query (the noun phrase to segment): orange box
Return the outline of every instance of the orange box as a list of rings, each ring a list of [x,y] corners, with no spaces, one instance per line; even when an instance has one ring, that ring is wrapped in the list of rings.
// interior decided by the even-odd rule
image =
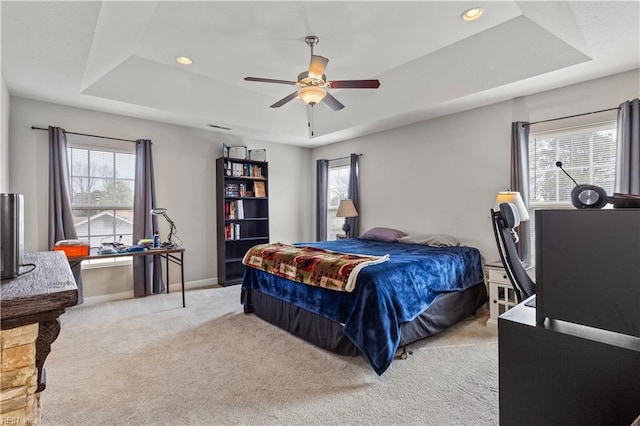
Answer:
[[[69,245],[65,246],[55,246],[53,251],[64,251],[67,257],[85,256],[89,255],[89,245]]]

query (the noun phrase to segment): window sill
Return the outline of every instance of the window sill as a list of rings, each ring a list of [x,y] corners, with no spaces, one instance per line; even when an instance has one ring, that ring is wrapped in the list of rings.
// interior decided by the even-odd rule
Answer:
[[[130,256],[129,258],[119,259],[92,260],[83,262],[81,268],[82,270],[89,269],[95,269],[115,267],[123,266],[127,266],[132,264],[132,259]]]

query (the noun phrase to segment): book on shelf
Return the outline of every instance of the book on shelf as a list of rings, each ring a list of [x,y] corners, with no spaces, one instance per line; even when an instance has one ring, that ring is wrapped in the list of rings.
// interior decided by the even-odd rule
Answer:
[[[262,166],[251,164],[240,163],[229,161],[224,161],[225,174],[226,176],[241,177],[254,177],[263,178],[263,170]]]
[[[238,163],[231,161],[224,161],[225,174],[226,176],[241,177],[251,177],[264,178],[262,167],[255,164]]]
[[[230,223],[225,225],[225,239],[228,240],[237,240],[241,238],[240,228],[240,224],[238,223]]]
[[[266,187],[265,182],[254,182],[254,191],[255,197],[266,197]]]
[[[240,219],[244,219],[244,211],[243,200],[239,200],[235,203],[237,203],[237,208],[236,206],[237,214],[237,218]]]
[[[244,210],[244,205],[243,200],[237,200],[235,201],[226,201],[224,206],[225,210],[225,219],[229,220],[238,219],[245,219]]]
[[[228,197],[240,197],[241,195],[241,189],[239,184],[233,183],[228,183],[226,184],[225,185],[225,196]]]
[[[236,177],[240,177],[244,176],[244,169],[243,164],[239,163],[232,163],[232,176]]]

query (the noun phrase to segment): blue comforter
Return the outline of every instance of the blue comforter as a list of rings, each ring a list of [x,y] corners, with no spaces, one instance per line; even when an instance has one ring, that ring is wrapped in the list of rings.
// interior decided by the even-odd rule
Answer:
[[[343,324],[343,331],[367,358],[377,374],[381,375],[392,362],[400,341],[400,324],[413,320],[427,308],[437,296],[446,292],[465,290],[483,281],[480,252],[475,248],[465,246],[441,248],[415,244],[387,243],[355,239],[299,244],[347,253],[374,255],[390,254],[390,261],[366,267],[360,271],[354,291],[350,293],[331,290],[298,283],[252,268],[245,267],[242,289],[258,289],[262,292]]]

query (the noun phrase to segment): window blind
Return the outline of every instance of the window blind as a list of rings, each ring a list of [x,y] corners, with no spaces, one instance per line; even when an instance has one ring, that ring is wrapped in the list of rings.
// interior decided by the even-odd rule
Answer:
[[[556,166],[556,161],[561,161],[564,169],[580,184],[590,184],[602,187],[609,194],[613,193],[614,188],[616,157],[616,121],[607,122],[541,133],[531,133],[529,141],[529,154],[530,210],[531,224],[530,229],[532,261],[535,262],[535,209],[560,209],[573,208],[570,195],[575,183]]]

